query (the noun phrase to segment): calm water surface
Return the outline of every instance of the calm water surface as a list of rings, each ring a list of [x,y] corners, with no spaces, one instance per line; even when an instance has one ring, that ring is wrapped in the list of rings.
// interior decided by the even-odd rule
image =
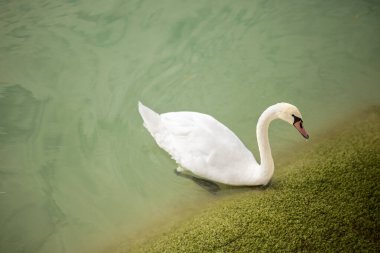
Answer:
[[[380,102],[380,5],[378,1],[343,0],[323,1],[316,0],[296,1],[184,1],[173,0],[129,1],[124,0],[10,1],[1,0],[0,5],[0,252],[92,252],[133,233],[156,219],[165,219],[168,214],[180,215],[183,207],[196,209],[199,202],[215,198],[193,183],[174,175],[175,163],[157,147],[145,129],[137,112],[138,99],[159,112],[183,110],[193,110],[211,114],[231,128],[257,156],[255,127],[258,116],[269,105],[282,101],[294,103],[302,112],[311,138],[350,113]],[[299,144],[301,150],[306,144],[295,130],[281,122],[274,122],[270,130],[271,142],[275,156],[289,145]]]

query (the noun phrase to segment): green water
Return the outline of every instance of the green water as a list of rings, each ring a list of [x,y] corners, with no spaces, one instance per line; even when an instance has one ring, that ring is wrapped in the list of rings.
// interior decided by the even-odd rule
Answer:
[[[51,1],[4,1],[0,2],[0,252],[94,252],[133,234],[157,220],[171,220],[171,215],[180,216],[183,208],[196,209],[199,202],[215,198],[191,182],[174,175],[175,163],[157,147],[145,129],[137,112],[138,99],[159,112],[182,110],[193,110],[211,114],[231,128],[257,156],[255,127],[258,116],[267,106],[280,101],[291,102],[300,108],[312,139],[336,121],[360,109],[380,102],[380,3],[376,1],[343,0],[327,1],[312,0],[298,1],[160,1],[83,0]],[[289,146],[299,145],[298,153],[306,144],[295,130],[284,123],[276,122],[271,126],[270,135],[275,157]]]

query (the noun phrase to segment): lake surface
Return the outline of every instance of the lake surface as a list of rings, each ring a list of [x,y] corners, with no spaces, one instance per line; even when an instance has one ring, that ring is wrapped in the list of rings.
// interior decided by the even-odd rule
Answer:
[[[191,181],[175,176],[176,165],[165,152],[159,149],[143,126],[136,107],[139,100],[159,112],[190,110],[211,114],[232,129],[257,156],[255,133],[256,122],[261,112],[271,104],[283,101],[295,104],[301,111],[311,139],[354,111],[380,103],[380,2],[352,0],[316,1],[181,1],[175,0],[127,1],[123,0],[11,1],[1,0],[0,5],[0,252],[59,252],[93,252],[115,243],[158,220],[168,220],[215,198]],[[300,152],[307,144],[293,128],[282,122],[274,122],[270,130],[270,138],[275,157],[289,147],[299,146],[294,152]]]

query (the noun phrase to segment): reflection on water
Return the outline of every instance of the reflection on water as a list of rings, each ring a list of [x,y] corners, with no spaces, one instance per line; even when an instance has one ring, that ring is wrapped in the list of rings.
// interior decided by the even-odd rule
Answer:
[[[380,3],[368,1],[217,1],[86,1],[21,1],[0,1],[0,252],[88,252],[130,235],[138,229],[169,214],[180,216],[184,207],[196,210],[198,201],[215,198],[191,181],[176,177],[173,171],[176,166],[164,151],[159,150],[144,127],[137,111],[137,101],[141,100],[147,105],[159,112],[182,110],[193,110],[211,114],[231,128],[257,156],[255,125],[259,115],[268,105],[281,101],[291,102],[299,107],[311,136],[332,124],[335,119],[345,117],[350,112],[379,102],[380,36],[378,32],[380,17]],[[288,145],[302,140],[298,133],[283,123],[274,123],[270,132],[275,158]]]

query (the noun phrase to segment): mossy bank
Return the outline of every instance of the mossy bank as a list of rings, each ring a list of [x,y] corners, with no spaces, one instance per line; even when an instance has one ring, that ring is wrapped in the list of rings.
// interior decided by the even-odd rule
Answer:
[[[378,107],[364,112],[352,122],[343,125],[340,131],[312,146],[301,158],[294,159],[278,171],[271,186],[264,190],[253,190],[238,194],[224,199],[165,232],[138,244],[119,247],[118,252],[300,252],[379,252],[380,248],[379,238],[380,154],[380,111]]]

